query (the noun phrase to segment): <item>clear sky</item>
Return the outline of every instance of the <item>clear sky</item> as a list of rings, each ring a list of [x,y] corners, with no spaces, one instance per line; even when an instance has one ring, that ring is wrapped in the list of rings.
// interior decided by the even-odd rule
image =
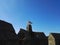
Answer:
[[[33,24],[32,23],[33,31],[43,32],[47,35],[51,32],[55,32],[60,33],[60,1],[58,0],[0,0],[0,19],[3,20],[7,21],[8,22],[12,23],[13,26],[17,34],[20,29],[21,28],[25,29],[27,24],[27,21],[30,20]]]

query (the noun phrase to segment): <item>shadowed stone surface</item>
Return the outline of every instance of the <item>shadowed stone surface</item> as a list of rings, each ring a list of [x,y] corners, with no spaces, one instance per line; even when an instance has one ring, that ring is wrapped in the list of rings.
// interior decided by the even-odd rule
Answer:
[[[18,39],[16,35],[15,31],[12,25],[12,24],[9,23],[4,21],[0,20],[0,44],[3,45],[16,45],[17,43],[17,39]]]
[[[21,45],[48,45],[48,43],[47,38],[43,32],[34,32],[32,31],[32,27],[30,23],[28,23],[26,30],[22,29],[21,28],[18,34],[18,37],[20,41],[21,39],[20,43],[21,41]]]
[[[16,34],[14,29],[12,25],[12,24],[9,23],[4,21],[0,20],[0,45],[60,45],[60,33],[51,33],[48,37],[46,36],[45,35],[43,32],[33,32],[32,30],[32,26],[30,21],[27,25],[26,31],[25,29],[20,29],[19,33],[17,34]]]
[[[32,32],[32,35],[28,34],[30,33],[23,29],[21,30],[20,31],[18,34],[21,45],[48,45],[48,41],[47,38],[43,32]]]

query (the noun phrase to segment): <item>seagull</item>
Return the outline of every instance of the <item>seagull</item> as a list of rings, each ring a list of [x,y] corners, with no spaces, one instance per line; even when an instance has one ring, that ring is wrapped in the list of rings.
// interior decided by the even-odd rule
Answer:
[[[32,22],[30,21],[28,21],[28,24],[32,24]]]

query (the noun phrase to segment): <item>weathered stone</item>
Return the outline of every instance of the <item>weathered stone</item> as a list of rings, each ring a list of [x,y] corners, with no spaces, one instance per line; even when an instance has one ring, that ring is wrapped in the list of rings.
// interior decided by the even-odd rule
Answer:
[[[12,25],[13,24],[8,23],[4,21],[0,20],[0,40],[9,40],[7,39],[11,40],[9,39],[13,40],[18,38],[17,37],[14,29]]]
[[[31,23],[29,20],[26,28],[26,29],[30,34],[32,32],[32,28]]]
[[[60,33],[51,33],[48,37],[48,45],[60,45]]]
[[[12,25],[12,24],[9,23],[4,21],[0,20],[0,44],[5,45],[14,45],[12,44],[16,45],[17,43],[17,39],[18,39],[16,35],[15,31]]]
[[[48,41],[47,38],[43,32],[33,32],[34,33],[34,40],[37,40],[35,41],[37,45],[38,44],[38,45],[48,45]],[[35,43],[34,44],[35,44]]]
[[[27,31],[21,28],[18,34],[19,41],[20,40],[21,40],[26,36],[27,32]]]
[[[30,23],[27,25],[27,29],[26,30],[22,29],[21,28],[18,34],[19,41],[21,38],[22,42],[20,40],[21,44],[22,45],[48,45],[48,43],[47,38],[43,32],[34,32],[32,31],[32,27]]]

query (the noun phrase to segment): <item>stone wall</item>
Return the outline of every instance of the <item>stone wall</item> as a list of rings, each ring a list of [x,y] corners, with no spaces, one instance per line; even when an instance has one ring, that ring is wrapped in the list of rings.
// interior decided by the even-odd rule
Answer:
[[[32,27],[29,22],[29,25],[27,25],[27,29],[25,30],[25,29],[20,29],[19,33],[17,34],[16,34],[14,29],[11,23],[6,22],[1,20],[0,20],[0,45],[51,45],[48,43],[51,40],[52,42],[51,43],[54,45],[60,45],[60,42],[59,41],[60,41],[60,34],[56,35],[56,34],[52,34],[53,40],[52,40],[52,38],[50,38],[50,40],[48,38],[51,37],[50,35],[48,37],[43,32],[34,32],[32,31]],[[54,44],[52,43],[55,42]],[[30,29],[31,28],[31,29]],[[54,39],[55,39],[55,40]],[[54,41],[53,41],[54,40]]]
[[[9,23],[4,21],[0,20],[0,45],[17,45],[18,43],[17,39],[18,41],[18,38],[12,25],[12,24]]]

